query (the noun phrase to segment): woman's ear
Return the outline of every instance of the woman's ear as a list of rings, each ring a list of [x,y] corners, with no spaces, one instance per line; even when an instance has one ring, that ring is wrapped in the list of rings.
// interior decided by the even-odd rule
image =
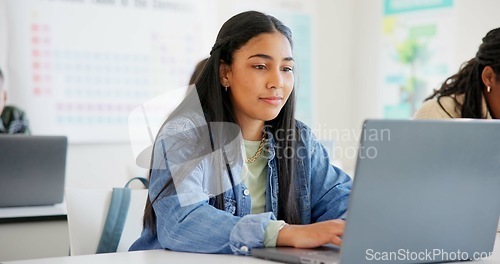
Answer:
[[[7,102],[8,98],[8,94],[7,90],[1,89],[0,90],[0,97],[4,97],[2,98],[4,103]]]
[[[231,72],[231,70],[230,65],[229,65],[221,60],[220,63],[219,67],[220,81],[222,86],[224,87],[228,87],[230,86],[230,82],[231,76],[230,78]]]
[[[495,86],[497,79],[497,77],[494,71],[491,66],[486,66],[483,70],[481,76],[483,82],[486,88],[487,87],[491,87]]]

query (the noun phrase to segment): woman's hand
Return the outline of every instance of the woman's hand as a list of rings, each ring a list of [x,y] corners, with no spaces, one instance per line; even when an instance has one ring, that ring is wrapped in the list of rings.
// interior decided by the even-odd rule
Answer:
[[[279,246],[290,246],[298,248],[312,248],[321,246],[330,243],[340,246],[342,242],[341,237],[343,234],[345,226],[345,220],[335,219],[337,220],[331,220],[305,225],[285,225],[279,232],[276,245]]]

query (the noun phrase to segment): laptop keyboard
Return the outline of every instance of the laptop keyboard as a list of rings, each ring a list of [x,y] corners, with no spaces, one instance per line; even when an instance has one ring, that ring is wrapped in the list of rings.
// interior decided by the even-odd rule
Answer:
[[[338,257],[339,255],[339,253],[338,252],[330,251],[317,251],[315,252],[309,252],[308,255],[313,256],[319,256],[334,257]]]
[[[312,251],[307,253],[305,257],[301,258],[301,263],[320,264],[339,263],[340,261],[340,253],[337,251],[332,251],[327,250],[323,251]]]

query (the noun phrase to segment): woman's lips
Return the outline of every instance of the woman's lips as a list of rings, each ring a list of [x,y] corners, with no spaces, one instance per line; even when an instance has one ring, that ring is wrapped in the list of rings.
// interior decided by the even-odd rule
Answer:
[[[262,97],[264,98],[259,98],[262,100],[267,103],[275,106],[280,105],[283,99],[282,97]]]

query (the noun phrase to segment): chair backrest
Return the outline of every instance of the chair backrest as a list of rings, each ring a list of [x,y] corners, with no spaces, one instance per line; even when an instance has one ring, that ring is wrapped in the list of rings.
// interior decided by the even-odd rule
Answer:
[[[70,255],[76,255],[95,254],[98,247],[101,236],[106,219],[112,195],[112,190],[106,189],[87,189],[74,188],[66,190],[66,199],[68,223],[70,243]],[[133,189],[131,193],[130,205],[120,241],[118,245],[117,252],[122,252],[127,251],[132,243],[139,237],[142,230],[142,220],[144,208],[148,193],[148,189]]]

